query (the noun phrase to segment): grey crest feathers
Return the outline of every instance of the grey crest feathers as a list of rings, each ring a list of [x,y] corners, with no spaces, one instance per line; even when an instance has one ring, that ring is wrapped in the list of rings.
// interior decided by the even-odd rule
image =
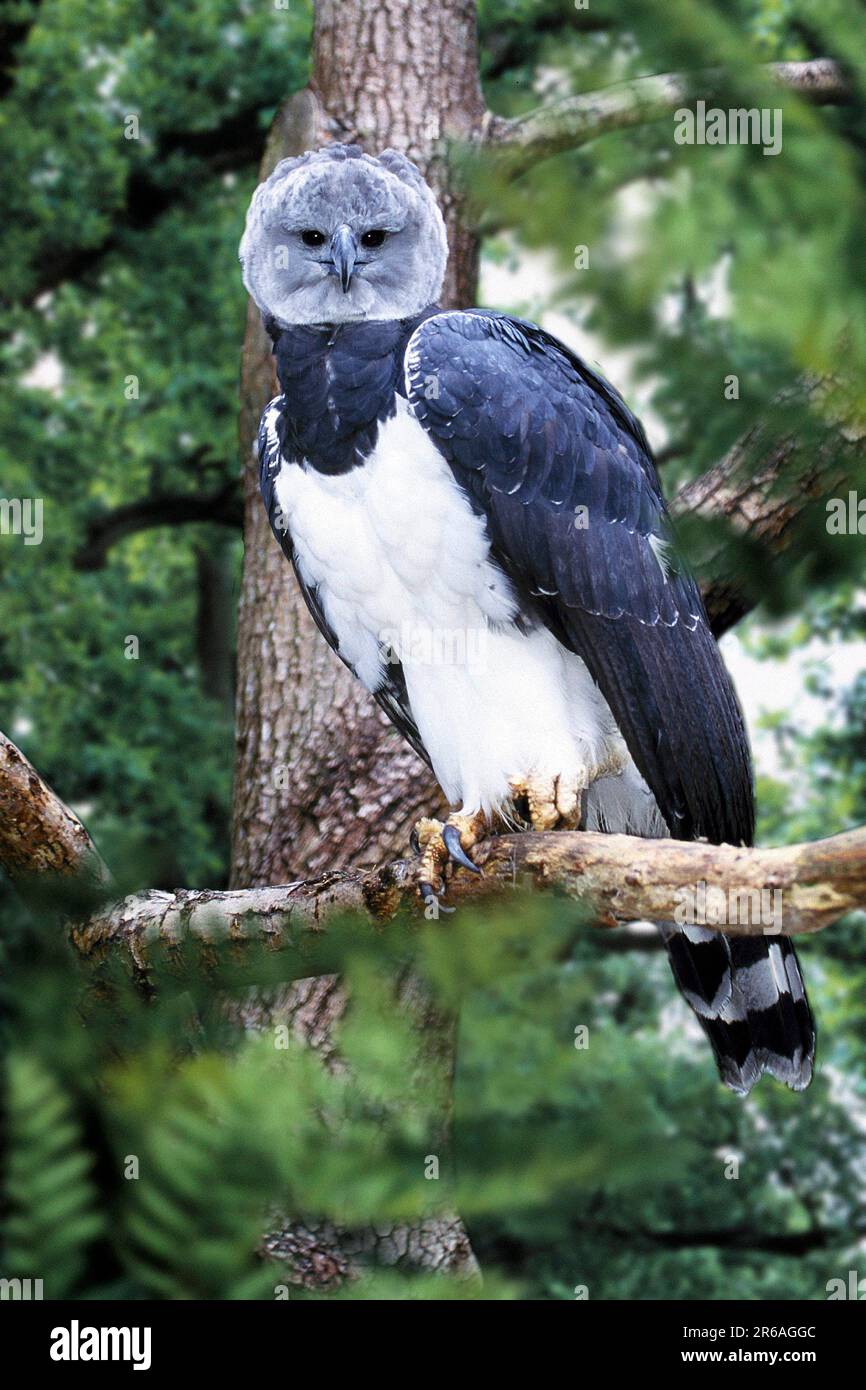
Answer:
[[[245,286],[263,313],[283,325],[409,318],[438,299],[449,254],[444,223],[434,197],[416,166],[398,150],[388,149],[375,158],[354,145],[333,145],[281,161],[252,197],[239,250]],[[386,232],[382,246],[364,246],[362,239],[367,232]],[[304,232],[322,234],[320,245],[304,244]]]

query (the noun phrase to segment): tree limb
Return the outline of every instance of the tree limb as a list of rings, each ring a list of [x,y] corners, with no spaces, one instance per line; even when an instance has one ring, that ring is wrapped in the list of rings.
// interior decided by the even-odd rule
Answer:
[[[243,499],[237,480],[231,480],[214,492],[200,495],[182,494],[155,494],[121,506],[96,517],[88,523],[84,541],[75,554],[73,563],[77,570],[88,571],[104,568],[109,550],[120,541],[137,532],[155,527],[200,522],[212,522],[241,530],[243,523]]]
[[[866,463],[866,430],[836,383],[826,379],[805,380],[772,404],[776,417],[785,406],[804,405],[821,415],[826,423],[819,444],[793,435],[779,435],[771,426],[759,425],[747,432],[718,464],[696,479],[684,485],[670,502],[674,517],[694,515],[728,522],[738,532],[776,556],[789,548],[799,521],[815,499],[840,486]],[[723,551],[707,557],[695,566],[700,576],[702,570],[714,572],[712,578],[705,575],[702,591],[714,636],[720,637],[752,609],[757,596],[744,588],[742,574],[733,572]]]
[[[653,75],[617,84],[596,91],[553,101],[520,117],[508,119],[488,113],[482,147],[502,161],[512,178],[524,172],[539,160],[583,145],[602,135],[662,119],[692,99],[698,86],[707,99],[721,89],[727,77],[723,70],[713,69],[702,72]],[[803,62],[775,63],[759,70],[784,87],[822,104],[846,100],[850,91],[839,65],[826,57]]]
[[[637,919],[682,920],[683,907],[692,903],[714,928],[731,934],[815,933],[852,910],[866,908],[866,831],[865,827],[824,840],[790,847],[758,849],[582,832],[523,833],[493,837],[475,852],[484,876],[455,875],[448,888],[448,905],[477,903],[520,887],[554,889],[591,908],[599,925],[607,927]],[[223,892],[185,890],[134,895],[73,928],[73,940],[83,955],[101,954],[105,948],[121,946],[143,970],[148,941],[175,944],[187,936],[301,948],[321,935],[328,918],[351,911],[365,913],[374,925],[392,918],[402,907],[418,907],[415,863],[399,860],[375,870],[332,872],[320,877],[279,886]],[[710,912],[702,913],[700,885],[713,888],[705,902],[722,906],[733,922],[720,921]],[[771,903],[779,914],[773,923],[768,916]]]
[[[479,878],[458,872],[448,886],[448,905],[479,902],[520,886],[553,889],[590,906],[599,925],[680,919],[689,905],[720,931],[759,935],[771,930],[792,934],[817,932],[852,910],[866,908],[866,826],[819,842],[769,849],[736,847],[583,832],[530,833],[495,836],[477,848],[476,859],[484,874]],[[207,937],[226,935],[235,941],[258,940],[273,946],[302,944],[320,934],[328,917],[352,911],[365,913],[374,924],[387,921],[402,908],[418,907],[416,864],[401,859],[374,870],[337,871],[285,885],[221,892],[205,890],[152,891],[132,896],[72,927],[73,942],[85,956],[121,944],[141,967],[148,940],[176,941],[186,934]],[[50,789],[21,752],[0,733],[0,865],[18,880],[46,874],[74,875],[83,871],[103,882],[109,877],[83,824]],[[695,896],[701,884],[711,889],[712,897]],[[703,914],[704,902],[717,914]]]
[[[764,1233],[749,1226],[728,1228],[724,1227],[701,1230],[680,1230],[659,1231],[611,1226],[593,1226],[589,1228],[594,1237],[624,1242],[632,1252],[638,1247],[678,1250],[706,1248],[772,1254],[801,1258],[812,1251],[851,1247],[866,1234],[862,1226],[847,1230],[841,1229],[811,1228],[803,1231]]]
[[[708,94],[721,77],[717,69],[703,74],[671,74],[650,76],[547,104],[521,117],[509,119],[487,112],[482,148],[506,161],[510,174],[517,176],[540,159],[582,145],[608,132],[632,127],[667,116],[687,99],[697,79],[705,82]],[[115,229],[97,246],[72,249],[50,259],[20,301],[30,306],[40,295],[89,272],[110,252],[119,247],[122,229],[142,230],[151,226],[170,208],[189,194],[189,182],[169,188],[157,187],[146,170],[135,170],[129,178],[125,204],[114,219]],[[264,143],[258,106],[233,113],[215,131],[162,132],[153,166],[158,168],[170,154],[180,151],[200,159],[202,176],[250,165],[260,156]],[[778,63],[763,69],[784,86],[822,104],[846,100],[849,91],[839,66],[830,59],[822,58],[798,63]]]
[[[17,747],[0,733],[0,864],[13,879],[20,880],[43,874],[75,875],[83,872],[101,881],[107,881],[107,872],[86,829],[78,818],[52,791]]]

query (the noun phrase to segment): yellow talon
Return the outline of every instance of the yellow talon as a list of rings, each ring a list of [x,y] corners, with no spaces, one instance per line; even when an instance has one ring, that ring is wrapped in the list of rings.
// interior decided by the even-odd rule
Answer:
[[[619,775],[627,764],[628,756],[624,748],[609,747],[598,764],[581,769],[567,777],[563,775],[546,776],[538,775],[510,778],[509,783],[512,800],[524,804],[531,827],[536,831],[579,828],[583,811],[583,794],[598,777]]]
[[[471,815],[451,814],[445,822],[431,818],[424,818],[415,825],[413,837],[421,852],[418,875],[420,891],[425,898],[443,891],[446,867],[450,861],[478,873],[479,869],[472,862],[468,853],[483,837],[486,830],[486,821],[482,812]]]

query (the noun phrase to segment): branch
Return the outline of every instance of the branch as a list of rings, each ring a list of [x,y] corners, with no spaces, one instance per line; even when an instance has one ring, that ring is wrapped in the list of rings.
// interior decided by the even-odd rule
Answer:
[[[15,881],[46,874],[74,875],[83,873],[105,883],[109,877],[87,831],[78,818],[45,783],[27,759],[12,742],[0,733],[0,864]]]
[[[852,910],[866,908],[866,826],[825,840],[791,847],[760,849],[583,832],[529,833],[493,836],[475,851],[482,877],[459,873],[448,884],[449,905],[473,903],[523,887],[554,889],[591,908],[599,925],[682,919],[682,908],[694,902],[699,884],[722,893],[729,921],[707,918],[707,924],[735,934],[763,935],[769,926],[786,934],[815,933]],[[119,944],[127,949],[138,966],[144,966],[146,942],[155,938],[172,943],[187,935],[296,946],[320,936],[327,918],[357,910],[377,924],[394,917],[402,907],[419,910],[416,863],[399,860],[372,871],[338,871],[281,886],[223,892],[205,890],[151,891],[129,897],[72,928],[73,941],[85,956]],[[16,746],[0,733],[0,865],[17,879],[47,874],[73,875],[85,871],[104,883],[109,877],[84,826],[51,790]],[[773,894],[774,921],[768,924],[766,893]]]
[[[156,494],[117,508],[93,519],[88,524],[84,541],[76,553],[73,562],[76,569],[85,571],[98,570],[106,564],[108,551],[121,540],[140,531],[165,525],[176,525],[200,522],[213,522],[240,530],[243,523],[243,501],[238,482],[232,480],[213,493],[203,495],[175,494]]]
[[[553,101],[523,116],[509,119],[488,113],[482,147],[503,161],[512,178],[524,172],[539,160],[583,145],[602,135],[662,119],[692,99],[698,86],[707,98],[722,89],[729,75],[721,69],[647,76],[588,93]],[[850,92],[839,65],[827,58],[769,65],[759,70],[782,86],[819,104],[846,101]]]
[[[582,832],[528,833],[493,837],[476,850],[482,878],[459,873],[449,882],[448,905],[477,903],[525,886],[556,890],[591,908],[602,927],[642,919],[661,921],[677,919],[703,883],[724,894],[724,905],[735,924],[710,920],[708,924],[726,933],[760,935],[768,933],[767,907],[771,901],[780,911],[774,928],[787,934],[815,933],[854,909],[866,908],[866,831],[865,827],[818,842],[774,849],[755,849]],[[73,940],[83,955],[101,954],[104,948],[118,946],[127,951],[138,968],[145,968],[147,943],[156,940],[172,945],[189,936],[211,941],[222,937],[301,949],[320,938],[328,918],[351,911],[363,912],[374,925],[390,919],[403,907],[418,909],[415,864],[400,859],[378,870],[335,872],[282,886],[224,892],[200,891],[152,892],[131,896],[73,929]]]
[[[805,405],[824,417],[826,425],[819,444],[790,435],[781,437],[763,424],[748,431],[720,462],[696,480],[684,485],[670,502],[674,517],[695,515],[727,521],[738,532],[777,556],[790,547],[798,522],[816,498],[839,486],[866,463],[866,429],[834,381],[822,379],[806,381],[773,402],[772,414],[776,419],[786,406]],[[754,605],[758,595],[743,588],[742,575],[727,568],[724,552],[707,557],[697,568],[717,572],[702,588],[712,630],[718,638],[735,625]]]

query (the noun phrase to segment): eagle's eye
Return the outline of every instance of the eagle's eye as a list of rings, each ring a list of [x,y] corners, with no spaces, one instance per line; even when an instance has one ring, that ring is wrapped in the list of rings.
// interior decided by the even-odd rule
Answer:
[[[362,234],[360,241],[363,248],[371,249],[381,247],[385,240],[387,235],[387,231],[380,229],[371,229]]]
[[[324,233],[318,230],[312,229],[308,229],[301,232],[301,239],[304,245],[313,248],[322,246],[326,242],[326,237]]]

